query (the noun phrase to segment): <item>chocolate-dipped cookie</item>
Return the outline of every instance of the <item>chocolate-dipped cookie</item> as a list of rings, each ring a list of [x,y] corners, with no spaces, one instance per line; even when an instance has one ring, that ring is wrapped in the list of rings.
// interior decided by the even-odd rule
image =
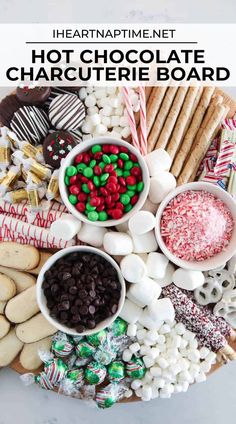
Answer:
[[[28,141],[32,144],[35,145],[39,144],[41,140],[45,138],[48,132],[49,128],[49,122],[46,113],[42,110],[34,106],[24,106],[14,113],[14,115],[11,121],[10,126],[12,130],[16,135],[20,141]]]
[[[17,87],[16,94],[16,95],[20,102],[21,102],[26,105],[32,105],[37,106],[41,105],[47,100],[50,95],[51,91],[51,87],[43,87],[37,86],[33,87],[27,86],[23,86],[25,87]]]
[[[60,167],[61,160],[67,156],[67,155],[77,143],[73,136],[67,132],[63,131],[56,131],[49,134],[46,138],[43,143],[43,153],[45,162],[52,167],[56,169]]]
[[[5,126],[9,127],[10,123],[11,120],[14,114],[22,105],[15,95],[7,95],[0,103],[0,123]]]
[[[85,118],[85,108],[83,104],[78,97],[74,94],[64,94],[56,97],[51,103],[49,107],[49,118],[53,126],[57,128],[57,129],[72,130],[79,128],[82,124]]]

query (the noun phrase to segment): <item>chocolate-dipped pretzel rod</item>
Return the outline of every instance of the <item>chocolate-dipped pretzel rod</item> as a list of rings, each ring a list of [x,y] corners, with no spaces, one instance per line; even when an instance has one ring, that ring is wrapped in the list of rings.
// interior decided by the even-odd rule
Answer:
[[[162,293],[163,295],[171,300],[174,307],[177,315],[190,331],[194,331],[198,337],[214,351],[218,353],[220,357],[224,360],[236,360],[236,352],[229,346],[225,337],[218,331],[214,325],[202,310],[177,287],[173,284],[163,288]]]

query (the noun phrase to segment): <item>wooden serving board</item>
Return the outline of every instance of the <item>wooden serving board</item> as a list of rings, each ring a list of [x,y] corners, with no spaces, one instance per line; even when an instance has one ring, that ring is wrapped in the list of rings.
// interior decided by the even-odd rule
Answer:
[[[216,94],[221,95],[224,99],[224,103],[228,105],[230,108],[228,115],[228,117],[233,117],[236,113],[236,100],[232,99],[228,94],[224,92],[220,89],[216,88],[215,93]],[[29,371],[24,369],[21,365],[19,361],[19,358],[16,358],[9,367],[17,372],[17,373],[22,374],[29,372]],[[214,365],[209,373],[210,374],[218,369],[222,366],[222,365],[218,363]],[[124,401],[127,402],[131,402],[140,400],[140,399],[134,396],[131,398]],[[231,346],[233,347],[236,352],[236,340]],[[34,372],[36,374],[41,371],[42,368],[40,368]]]

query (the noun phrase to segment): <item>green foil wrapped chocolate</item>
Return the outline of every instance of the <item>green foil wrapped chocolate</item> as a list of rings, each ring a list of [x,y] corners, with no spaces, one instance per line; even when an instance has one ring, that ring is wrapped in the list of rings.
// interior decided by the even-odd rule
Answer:
[[[101,364],[95,361],[94,361],[90,363],[89,363],[85,370],[84,375],[85,379],[89,384],[94,385],[101,384],[104,380],[106,376],[106,367]]]
[[[108,367],[108,372],[109,380],[114,382],[118,382],[125,378],[125,366],[123,362],[121,361],[113,361],[115,362],[111,362]]]

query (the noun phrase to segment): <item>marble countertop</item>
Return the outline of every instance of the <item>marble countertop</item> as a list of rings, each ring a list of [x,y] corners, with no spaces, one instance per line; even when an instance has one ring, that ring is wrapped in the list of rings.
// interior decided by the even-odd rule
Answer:
[[[236,385],[235,381],[236,363],[231,363],[223,368],[213,375],[204,383],[195,385],[186,393],[174,396],[170,399],[155,400],[148,403],[138,403],[117,405],[109,410],[102,411],[77,400],[60,396],[54,393],[42,390],[35,386],[24,387],[17,374],[11,370],[5,369],[0,370],[0,424],[11,424],[15,422],[19,424],[78,424],[82,422],[86,424],[97,423],[109,424],[111,421],[115,424],[125,421],[131,424],[150,424],[159,421],[171,424],[221,424],[234,419],[236,412],[235,391]],[[198,0],[197,4],[187,0],[121,0],[117,2],[106,0],[89,0],[85,2],[80,0],[43,0],[39,2],[35,0],[1,0],[0,23],[52,22],[57,23],[74,22],[152,22],[219,23],[231,23],[235,22],[236,9],[235,0]],[[236,97],[236,88],[226,89],[232,96]],[[0,89],[0,98],[4,96],[8,89]]]

